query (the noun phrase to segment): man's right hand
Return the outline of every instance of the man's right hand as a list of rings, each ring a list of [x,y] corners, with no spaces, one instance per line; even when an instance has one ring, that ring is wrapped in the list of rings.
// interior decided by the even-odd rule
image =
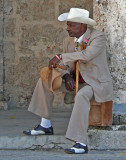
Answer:
[[[50,69],[55,68],[56,68],[56,66],[58,63],[58,61],[59,63],[62,58],[60,58],[61,54],[58,54],[52,58],[49,62],[48,68],[49,66]],[[58,57],[59,57],[59,58],[58,59]]]
[[[67,90],[71,92],[75,90],[75,83],[71,76],[70,77],[70,73],[69,75],[68,73],[63,76],[63,77],[65,80],[65,86]]]

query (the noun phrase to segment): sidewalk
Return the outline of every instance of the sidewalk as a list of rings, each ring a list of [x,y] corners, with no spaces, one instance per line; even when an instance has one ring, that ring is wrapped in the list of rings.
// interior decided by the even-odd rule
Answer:
[[[31,128],[40,123],[40,117],[37,116],[29,112],[25,109],[16,109],[12,110],[4,111],[2,109],[0,112],[0,124],[1,122],[0,131],[0,149],[32,149],[41,148],[39,149],[46,148],[57,149],[71,147],[72,144],[73,143],[65,138],[65,134],[69,120],[69,119],[71,112],[63,112],[65,111],[60,112],[55,109],[53,112],[52,117],[52,125],[54,128],[54,133],[56,134],[49,136],[27,136],[22,133],[23,130],[26,130]],[[126,126],[124,125],[119,125],[115,126],[115,125],[111,127],[90,127],[88,132],[89,138],[89,148],[92,149],[97,149],[101,150],[108,149],[114,149],[118,150],[119,149],[126,149]],[[113,119],[117,120],[118,115]]]
[[[88,154],[82,154],[78,155],[66,154],[63,150],[59,150],[55,151],[56,150],[50,150],[46,151],[42,150],[36,151],[38,150],[33,151],[29,150],[0,150],[0,160],[9,160],[7,159],[16,160],[49,160],[126,160],[126,151],[97,151],[95,150],[91,151],[90,150]]]

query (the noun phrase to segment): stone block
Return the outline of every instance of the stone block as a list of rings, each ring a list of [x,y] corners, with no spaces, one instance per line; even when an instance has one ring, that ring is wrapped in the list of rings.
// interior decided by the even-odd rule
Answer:
[[[1,55],[0,66],[0,81],[1,97],[3,93],[3,85],[5,85],[5,95],[9,95],[4,97],[6,98],[4,99],[8,100],[7,96],[8,97],[12,96],[11,95],[10,92],[11,94],[10,89],[11,91],[11,86],[13,86],[13,84],[15,80],[15,78],[14,80],[12,75],[14,74],[11,75],[10,72],[12,65],[12,61],[13,63],[15,56],[14,58],[15,54],[15,44],[12,42],[4,42],[4,48],[2,47],[3,43],[1,46],[1,50],[0,55]],[[4,66],[3,65],[3,55],[4,57]],[[1,52],[2,52],[3,52],[2,49],[4,50],[4,55]],[[4,68],[4,72],[5,71],[3,74],[3,66]],[[10,87],[7,85],[10,84]],[[16,97],[16,94],[15,95]]]
[[[3,94],[4,93],[0,92],[0,101],[4,100],[3,99]]]
[[[3,37],[3,17],[0,17],[0,39],[4,38]]]
[[[15,43],[10,41],[11,42],[7,41],[9,42],[4,42],[4,56],[5,64],[8,65],[7,63],[12,63],[14,61],[15,55]]]
[[[11,15],[13,12],[13,2],[15,1],[11,0],[4,0],[4,14],[9,15]]]
[[[89,139],[89,147],[90,149],[94,149],[94,147],[97,151],[97,149],[101,150],[102,148],[102,150],[109,149],[117,149],[117,150],[126,148],[126,146],[124,142],[126,141],[126,132],[124,131],[115,131],[99,130],[90,130],[88,135]],[[118,142],[117,140],[118,138]],[[119,138],[120,137],[122,138]]]
[[[3,12],[3,0],[0,0],[0,13]]]
[[[59,28],[58,29],[53,26],[54,25],[38,25],[30,26],[32,25],[27,26],[23,26],[21,27],[22,31],[20,45],[20,51],[23,55],[27,56],[26,55],[30,56],[35,57],[40,61],[35,67],[39,68],[39,69],[43,66],[47,66],[49,61],[55,54],[63,52],[62,51],[62,43],[63,39],[66,35],[66,33],[65,29]],[[39,66],[37,65],[40,64]]]
[[[21,57],[18,64],[15,64],[8,60],[6,63],[5,70],[5,78],[6,76],[5,83],[5,90],[6,90],[5,94],[5,98],[8,102],[9,109],[10,108],[19,107],[25,107],[28,105],[33,91],[38,78],[39,78],[39,71],[41,66],[40,63],[41,63],[40,58],[37,59],[33,57]]]
[[[3,93],[3,63],[0,63],[0,93]]]
[[[0,100],[4,99],[3,98],[3,48],[2,44],[3,44],[1,40],[0,42]]]
[[[60,3],[59,8],[60,14],[67,12],[71,9],[69,8],[75,8],[73,7],[78,8],[82,8],[87,10],[90,12],[90,16],[92,19],[93,15],[93,0],[88,1],[90,0],[78,0],[80,1],[76,0],[68,0],[70,1],[66,0],[62,0],[64,1],[60,0]]]
[[[3,58],[3,42],[4,41],[0,40],[0,59],[2,62]]]
[[[113,114],[113,125],[120,125],[120,115]]]
[[[4,110],[8,110],[8,106],[6,102],[4,101],[0,101],[0,111],[1,109]]]
[[[6,18],[4,21],[4,36],[5,38],[14,37],[15,33],[15,31],[16,23],[15,18]]]
[[[55,16],[55,1],[45,0],[24,0],[20,1],[22,0],[17,0],[17,14],[19,14],[22,18],[24,20],[29,21],[33,20],[38,21],[44,20],[48,21],[50,20],[54,20]]]
[[[48,45],[50,43],[52,44],[57,43],[61,45],[62,42],[64,37],[66,36],[66,32],[65,29],[59,28],[57,28],[50,24],[46,24],[48,25],[42,25],[22,26],[21,28],[22,32],[21,45],[25,47],[25,48],[30,45],[31,46],[35,46],[39,43],[40,39],[42,44],[43,42],[43,45]],[[48,47],[47,49],[49,49]]]
[[[64,93],[62,92],[57,92],[59,93],[55,94],[55,96],[53,104],[58,110],[59,107],[63,107],[64,103]]]

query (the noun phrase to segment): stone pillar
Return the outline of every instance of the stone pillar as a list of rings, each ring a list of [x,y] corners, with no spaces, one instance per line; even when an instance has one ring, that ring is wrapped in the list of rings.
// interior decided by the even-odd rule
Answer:
[[[109,64],[110,69],[113,81],[114,86],[114,90],[115,98],[114,100],[115,104],[124,104],[122,105],[126,106],[126,1],[124,0],[93,0],[94,14],[94,18],[98,24],[96,27],[96,28],[102,30],[104,27],[104,31],[106,35],[107,41],[107,52]]]

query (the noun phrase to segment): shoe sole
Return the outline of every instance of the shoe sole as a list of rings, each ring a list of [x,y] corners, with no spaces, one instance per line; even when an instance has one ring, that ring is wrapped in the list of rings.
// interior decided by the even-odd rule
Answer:
[[[70,154],[88,154],[88,152],[80,153],[68,152],[70,151],[64,150],[65,153]]]
[[[55,135],[51,133],[41,134],[35,135],[27,134],[23,132],[24,135],[31,136],[35,136],[48,135]]]

